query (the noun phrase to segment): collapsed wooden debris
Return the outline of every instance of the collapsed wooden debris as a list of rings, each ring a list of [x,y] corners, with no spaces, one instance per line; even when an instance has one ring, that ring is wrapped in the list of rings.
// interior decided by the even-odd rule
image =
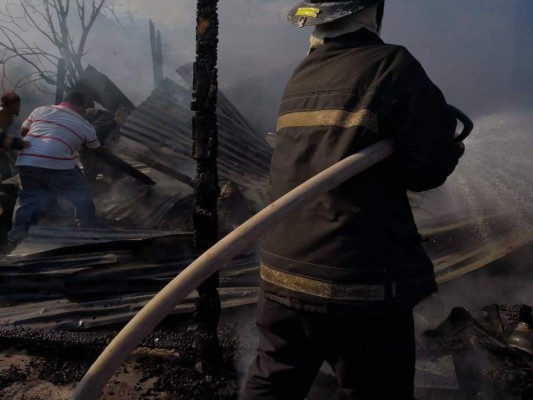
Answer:
[[[190,214],[192,206],[191,188],[195,163],[191,156],[191,114],[188,108],[190,91],[166,79],[130,116],[118,144],[110,149],[117,155],[142,162],[137,166],[159,183],[150,188],[129,178],[117,179],[103,191],[94,195],[100,215],[108,222],[117,222],[121,229],[81,229],[70,227],[32,227],[27,238],[6,261],[0,264],[2,273],[0,302],[19,304],[1,309],[0,323],[61,329],[85,329],[127,321],[159,290],[194,259],[192,236],[189,223],[179,223],[179,214]],[[244,212],[248,207],[240,189],[256,192],[252,199],[258,199],[266,181],[272,148],[225,97],[221,94],[219,122],[221,127],[221,142],[219,159],[222,180],[228,185],[221,196],[221,218],[227,220],[223,227],[236,223],[233,213],[241,220],[252,212]],[[252,250],[231,262],[222,272],[220,293],[223,307],[255,303],[258,289],[257,256]],[[88,67],[80,84],[96,101],[111,110],[129,101],[111,81],[93,68]],[[192,312],[193,297],[175,309],[176,313]],[[179,231],[153,230],[158,226],[179,228]],[[131,225],[136,229],[124,229]],[[178,221],[168,223],[171,218]]]
[[[100,72],[90,64],[81,76],[75,88],[90,97],[96,102],[100,104],[106,109],[111,112],[115,112],[117,108],[124,107],[130,110],[136,109],[134,105],[120,89],[104,74]]]

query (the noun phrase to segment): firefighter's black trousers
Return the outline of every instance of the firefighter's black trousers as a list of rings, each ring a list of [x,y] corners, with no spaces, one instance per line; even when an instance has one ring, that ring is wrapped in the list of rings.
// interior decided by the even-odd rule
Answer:
[[[249,370],[240,400],[301,400],[305,398],[324,360],[331,366],[339,385],[338,399],[378,400],[412,400],[415,365],[415,347],[412,309],[408,307],[376,311],[362,310],[353,312],[350,316],[343,316],[296,310],[268,299],[261,295],[258,302],[257,323],[259,331],[258,353]],[[329,399],[337,398],[333,392]]]

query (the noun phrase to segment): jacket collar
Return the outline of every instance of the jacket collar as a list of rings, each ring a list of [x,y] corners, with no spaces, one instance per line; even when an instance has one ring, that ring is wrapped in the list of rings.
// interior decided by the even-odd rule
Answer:
[[[364,28],[337,37],[331,38],[327,38],[322,41],[315,43],[311,42],[311,46],[308,52],[308,55],[314,51],[318,48],[325,44],[331,43],[335,43],[348,48],[352,48],[384,43],[378,34]]]
[[[351,32],[344,35],[333,38],[329,38],[325,39],[325,43],[337,43],[351,47],[357,47],[365,45],[374,44],[384,44],[383,40],[379,36],[379,35],[365,28],[363,28],[353,32]]]

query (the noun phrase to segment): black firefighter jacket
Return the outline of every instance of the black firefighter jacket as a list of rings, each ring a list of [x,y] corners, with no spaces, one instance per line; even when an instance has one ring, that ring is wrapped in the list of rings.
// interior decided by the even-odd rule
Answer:
[[[344,158],[387,137],[394,138],[396,154],[301,208],[266,235],[262,241],[261,262],[261,287],[268,298],[299,308],[331,308],[355,305],[371,305],[422,298],[437,290],[432,263],[423,250],[407,197],[406,190],[421,191],[441,186],[456,166],[458,158],[453,141],[456,121],[441,92],[429,79],[421,66],[404,47],[384,44],[377,35],[364,29],[327,41],[309,54],[296,69],[286,87],[280,108],[277,126],[277,141],[271,165],[268,193],[272,201]]]

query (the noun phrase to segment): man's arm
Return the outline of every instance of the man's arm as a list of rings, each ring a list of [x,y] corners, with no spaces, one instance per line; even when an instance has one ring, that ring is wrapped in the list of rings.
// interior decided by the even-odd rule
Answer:
[[[83,143],[86,148],[90,150],[97,150],[101,148],[101,143],[99,139],[93,126],[89,124],[85,125],[84,124],[84,128],[82,132],[84,137],[84,141]]]
[[[12,149],[17,150],[21,150],[31,147],[31,144],[27,141],[13,136],[7,133],[2,131],[0,134],[0,148],[7,150]]]
[[[28,133],[30,130],[34,117],[35,109],[22,124],[20,132],[22,137],[25,137]]]
[[[109,112],[105,111],[101,111],[96,119],[91,123],[96,132],[98,138],[102,144],[105,144],[110,133],[117,125],[113,118],[113,114]]]
[[[397,88],[399,95],[396,109],[395,124],[396,135],[395,140],[397,157],[403,169],[408,189],[415,191],[422,191],[431,189],[442,185],[455,168],[461,155],[464,151],[464,144],[457,144],[454,140],[457,122],[454,114],[450,108],[441,92],[429,79],[421,66],[409,53],[410,60],[400,75],[397,84]]]

